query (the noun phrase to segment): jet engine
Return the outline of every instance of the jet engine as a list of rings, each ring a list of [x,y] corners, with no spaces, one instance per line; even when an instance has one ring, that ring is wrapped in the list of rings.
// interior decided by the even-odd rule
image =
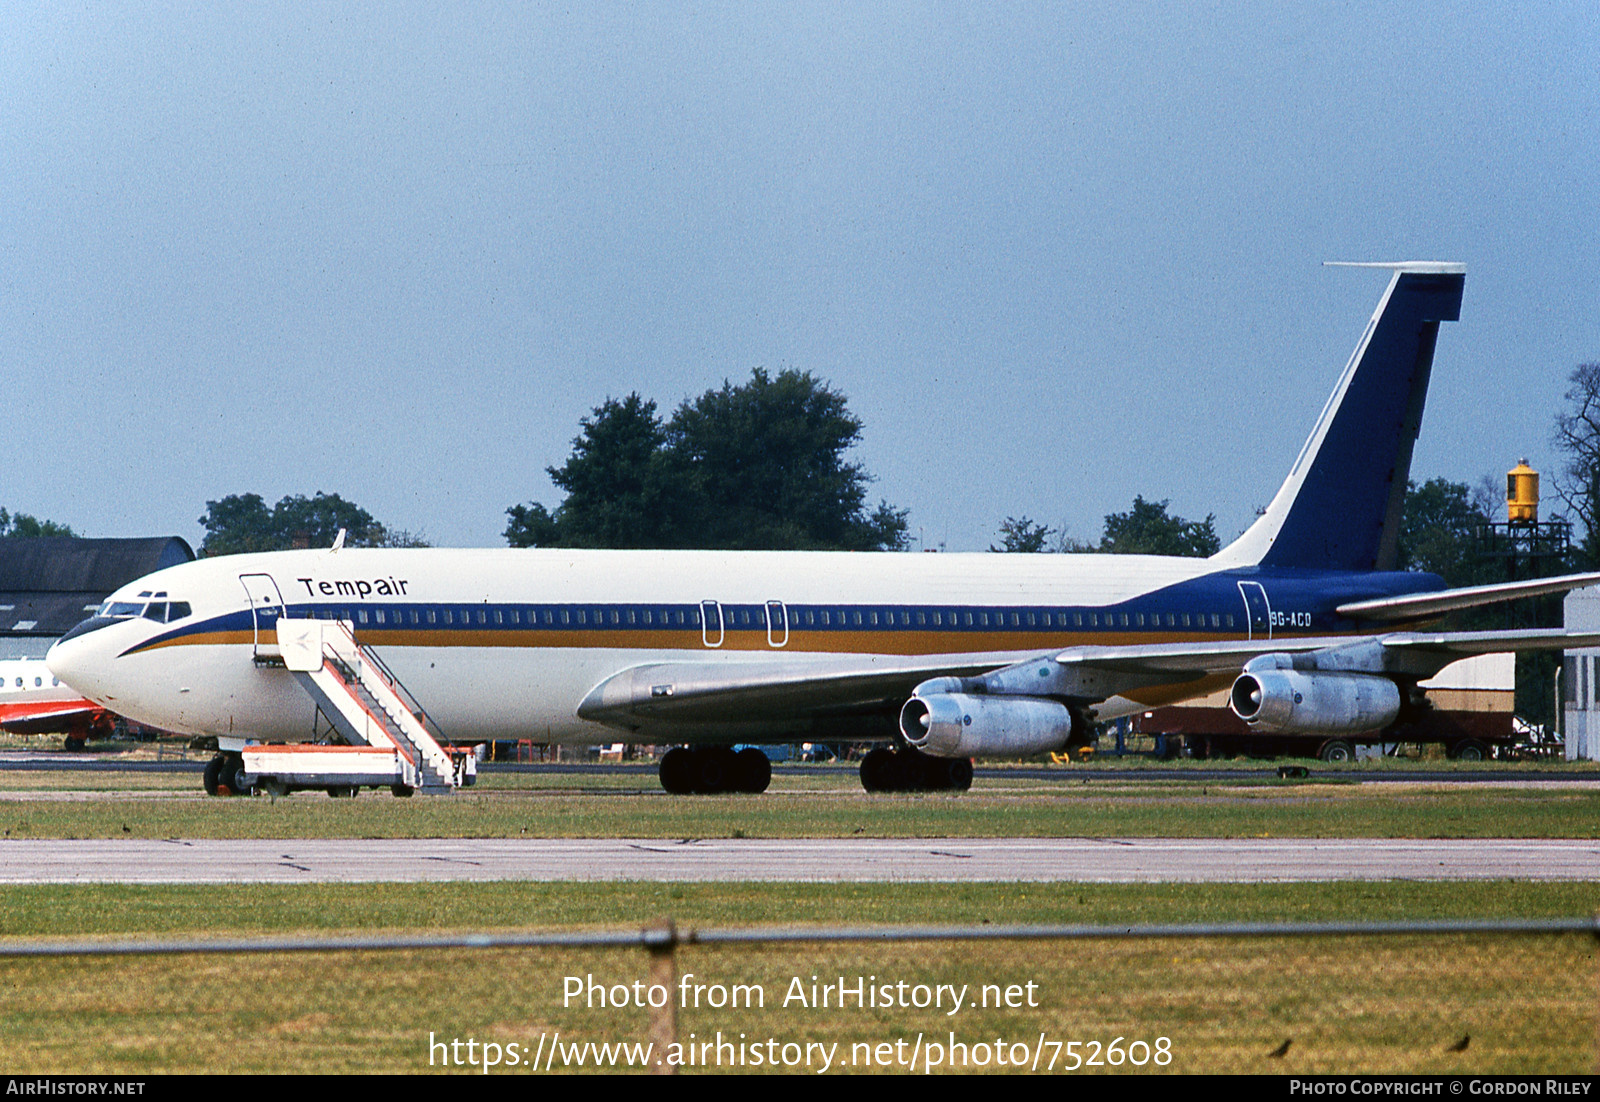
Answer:
[[[1256,730],[1272,733],[1330,735],[1348,734],[1385,728],[1395,720],[1403,703],[1398,685],[1388,678],[1353,672],[1307,671],[1279,668],[1252,669],[1253,661],[1233,683],[1229,696],[1229,710]]]
[[[963,693],[935,692],[912,697],[900,710],[900,732],[911,746],[932,756],[952,758],[1023,756],[1059,749],[1066,745],[1073,731],[1074,717],[1067,705],[1046,698],[1019,696],[986,696]]]

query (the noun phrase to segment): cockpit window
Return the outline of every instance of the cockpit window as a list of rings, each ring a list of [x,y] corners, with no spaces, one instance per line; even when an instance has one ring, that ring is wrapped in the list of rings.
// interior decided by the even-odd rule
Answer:
[[[192,612],[190,603],[181,601],[156,601],[148,603],[144,601],[116,601],[108,600],[101,605],[95,615],[100,618],[123,618],[142,617],[158,623],[169,623],[190,616]]]

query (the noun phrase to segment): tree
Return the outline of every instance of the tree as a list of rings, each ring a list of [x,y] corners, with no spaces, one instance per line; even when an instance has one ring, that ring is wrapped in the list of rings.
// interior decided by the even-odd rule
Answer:
[[[1485,584],[1498,580],[1488,560],[1480,554],[1479,531],[1491,521],[1477,493],[1465,484],[1435,477],[1419,487],[1414,483],[1408,483],[1403,509],[1396,568],[1437,574],[1451,587]]]
[[[905,516],[882,503],[869,515],[864,504],[868,476],[860,464],[844,462],[844,452],[859,440],[862,423],[848,411],[846,398],[809,374],[785,369],[774,379],[758,367],[749,382],[736,388],[729,383],[679,407],[668,426],[668,470],[690,490],[687,520],[698,538],[716,547],[867,550],[905,546]]]
[[[673,519],[663,454],[666,435],[653,403],[634,393],[620,401],[610,398],[580,421],[580,435],[573,440],[573,451],[563,466],[546,468],[551,480],[568,496],[553,516],[539,503],[508,508],[509,523],[505,534],[511,546],[554,546],[632,548],[672,546],[670,526]]]
[[[509,520],[504,535],[511,547],[551,547],[559,545],[561,536],[559,526],[544,505],[535,502],[527,505],[513,505],[506,510]]]
[[[278,544],[271,513],[259,495],[251,493],[240,495],[230,495],[217,501],[208,501],[205,515],[197,520],[207,532],[199,551],[202,556],[212,556],[282,549]]]
[[[1027,553],[1047,552],[1054,549],[1049,544],[1050,538],[1057,530],[1035,523],[1025,516],[1021,518],[1006,517],[1000,527],[1002,544],[999,548],[991,544],[989,551],[994,552]]]
[[[207,533],[199,551],[207,556],[290,549],[294,547],[330,547],[342,528],[346,533],[345,545],[356,547],[403,546],[428,546],[422,536],[405,531],[391,532],[364,509],[335,495],[318,492],[311,499],[301,495],[284,496],[270,511],[258,494],[230,495],[216,501],[208,501],[206,514],[198,520]]]
[[[1557,494],[1576,518],[1583,532],[1579,548],[1585,569],[1593,569],[1600,560],[1600,362],[1587,362],[1576,366],[1569,377],[1570,386],[1564,396],[1571,408],[1557,414],[1554,444],[1566,456],[1566,465],[1556,473],[1553,483]]]
[[[1208,557],[1220,550],[1220,542],[1214,530],[1214,514],[1209,514],[1203,522],[1193,522],[1167,514],[1168,501],[1149,503],[1137,495],[1130,511],[1106,516],[1103,536],[1097,550],[1102,553]]]
[[[12,514],[0,507],[0,538],[26,538],[59,536],[73,537],[77,534],[68,526],[48,520],[40,520],[30,515],[21,513]]]
[[[567,463],[548,472],[567,497],[553,513],[537,503],[510,507],[506,537],[513,545],[762,549],[901,549],[907,544],[905,514],[883,502],[870,511],[865,502],[869,477],[860,464],[845,461],[845,452],[859,440],[862,423],[848,411],[846,398],[809,373],[785,369],[774,377],[758,367],[745,385],[727,383],[679,406],[667,424],[660,423],[654,403],[634,394],[620,401],[609,399],[584,420]]]

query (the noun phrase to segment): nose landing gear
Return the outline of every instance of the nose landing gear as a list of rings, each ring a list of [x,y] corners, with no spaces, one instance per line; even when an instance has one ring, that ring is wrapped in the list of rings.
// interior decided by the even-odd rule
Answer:
[[[234,753],[217,753],[206,766],[203,775],[203,786],[206,793],[211,796],[251,795],[254,791],[243,782],[244,766],[242,755]]]

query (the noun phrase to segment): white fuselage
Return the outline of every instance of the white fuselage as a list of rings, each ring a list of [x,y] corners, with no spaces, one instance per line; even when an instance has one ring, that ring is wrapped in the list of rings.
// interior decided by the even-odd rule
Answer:
[[[1181,610],[1152,596],[1216,572],[1205,560],[1137,556],[979,555],[778,552],[347,549],[223,556],[184,564],[141,579],[112,595],[97,619],[53,647],[50,667],[92,700],[149,725],[191,734],[278,740],[311,738],[316,708],[291,677],[255,658],[271,652],[277,615],[348,620],[362,642],[377,652],[451,740],[524,739],[589,743],[616,737],[605,726],[579,718],[577,707],[594,687],[622,670],[648,663],[795,663],[820,669],[882,657],[992,654],[996,664],[1073,644],[1245,637],[1249,632],[1245,605],[1226,584],[1189,597]],[[1102,717],[1141,706],[1112,700],[1100,709]],[[1126,611],[1149,597],[1150,611]]]

